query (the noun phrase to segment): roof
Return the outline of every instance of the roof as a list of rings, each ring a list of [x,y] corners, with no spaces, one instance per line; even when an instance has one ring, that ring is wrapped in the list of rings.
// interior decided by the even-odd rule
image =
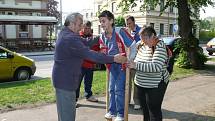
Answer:
[[[13,25],[22,24],[37,25],[50,25],[55,24],[57,23],[57,19],[55,17],[47,16],[27,16],[11,15],[0,15],[0,24],[15,24]]]

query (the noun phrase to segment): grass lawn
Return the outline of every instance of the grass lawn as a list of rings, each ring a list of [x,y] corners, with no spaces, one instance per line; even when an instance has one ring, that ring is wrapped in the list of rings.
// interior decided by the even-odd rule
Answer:
[[[2,112],[6,110],[11,110],[22,107],[31,106],[55,102],[55,99],[54,90],[52,86],[51,81],[48,77],[47,79],[44,79],[26,82],[16,82],[12,83],[0,84],[0,112]],[[106,75],[106,71],[96,71],[94,75],[93,87],[93,91],[95,95],[101,95],[105,93],[105,88],[106,80],[105,82]],[[82,84],[81,91],[81,97],[83,97],[83,86]]]
[[[38,80],[25,82],[18,82],[12,83],[0,84],[0,112],[2,112],[8,110],[12,110],[21,107],[31,106],[38,105],[55,102],[55,97],[53,88],[51,82],[49,78],[45,79]],[[106,71],[95,71],[94,75],[93,86],[93,91],[95,95],[103,95],[105,94],[106,82]],[[196,74],[197,72],[191,69],[183,69],[175,67],[174,66],[174,71],[171,77],[171,80],[175,80],[181,78]],[[82,82],[81,93],[81,97],[83,97],[83,84]]]
[[[215,58],[210,58],[207,60],[215,62]]]

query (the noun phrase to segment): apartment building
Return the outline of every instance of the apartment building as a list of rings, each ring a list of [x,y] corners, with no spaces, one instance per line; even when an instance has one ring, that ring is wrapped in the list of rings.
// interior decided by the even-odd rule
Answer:
[[[0,38],[6,39],[29,38],[43,38],[47,37],[48,32],[47,27],[48,25],[52,25],[56,24],[57,21],[55,17],[53,17],[47,16],[47,4],[48,0],[0,0]]]
[[[146,25],[150,25],[153,26],[157,33],[158,34],[164,37],[167,36],[177,36],[178,34],[177,28],[178,30],[177,21],[178,15],[177,8],[175,8],[172,6],[171,6],[165,10],[161,16],[160,15],[160,11],[164,8],[165,2],[164,0],[160,0],[160,4],[156,6],[152,7],[153,6],[149,7],[149,10],[142,12],[138,9],[141,7],[139,6],[143,4],[143,0],[140,0],[136,7],[130,9],[130,11],[123,15],[124,17],[128,15],[131,15],[135,17],[136,24],[137,24],[140,26]],[[95,14],[102,10],[108,10],[114,13],[115,17],[122,15],[120,9],[116,7],[119,3],[119,0],[95,0],[94,3],[94,12]],[[98,34],[102,31],[97,17],[95,15],[94,18],[90,19],[94,22],[93,23],[94,34]],[[199,37],[199,28],[198,24],[197,24],[194,30],[194,35],[195,33],[196,37]]]

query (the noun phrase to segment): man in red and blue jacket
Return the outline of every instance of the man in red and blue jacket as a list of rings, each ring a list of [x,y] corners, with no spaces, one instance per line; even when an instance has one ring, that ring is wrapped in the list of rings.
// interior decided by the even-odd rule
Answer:
[[[129,58],[131,57],[131,53],[126,53],[126,50],[135,51],[136,51],[136,43],[133,38],[125,29],[126,28],[116,28],[114,24],[114,16],[110,11],[104,10],[106,11],[101,12],[99,16],[98,16],[101,26],[101,28],[105,31],[101,33],[99,40],[100,48],[100,52],[105,53],[106,55],[125,54],[123,55]],[[109,102],[108,113],[105,114],[105,118],[109,120],[116,116],[115,120],[113,121],[124,121],[124,114],[125,94],[125,90],[126,70],[125,72],[126,67],[125,64],[117,63],[110,63],[105,65],[107,65],[108,72],[109,90]]]
[[[92,88],[93,74],[93,70],[95,66],[95,63],[89,60],[84,60],[82,64],[81,72],[80,83],[78,89],[76,91],[76,101],[78,100],[80,92],[80,88],[82,80],[84,79],[84,89],[85,91],[84,96],[85,96],[87,101],[96,102],[98,102],[98,98],[97,100],[93,95],[93,93],[91,89]],[[91,27],[92,25],[90,21],[86,21],[83,26],[83,29],[79,32],[81,37],[83,38],[87,38],[85,40],[91,41],[90,40],[92,39],[93,35],[92,36],[92,31]],[[94,44],[90,49],[95,51],[99,51],[99,44]]]

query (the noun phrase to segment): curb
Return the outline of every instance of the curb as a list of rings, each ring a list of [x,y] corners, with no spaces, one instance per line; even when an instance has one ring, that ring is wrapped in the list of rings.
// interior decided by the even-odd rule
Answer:
[[[25,52],[27,53],[23,52],[25,53],[19,53],[21,54],[28,57],[33,56],[39,56],[50,55],[54,55],[54,51],[49,51],[47,52]]]
[[[29,57],[34,56],[38,56],[51,55],[55,55],[53,54],[49,53],[51,54],[28,54],[30,55],[26,54],[24,54],[22,55]]]

